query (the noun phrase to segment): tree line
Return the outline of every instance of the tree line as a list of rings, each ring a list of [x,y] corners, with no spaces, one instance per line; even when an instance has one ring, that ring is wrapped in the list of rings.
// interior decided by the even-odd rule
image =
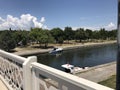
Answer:
[[[48,45],[48,43],[54,43],[63,44],[65,40],[68,44],[70,40],[75,40],[76,42],[80,42],[96,40],[115,40],[117,36],[117,30],[114,30],[108,31],[103,28],[99,29],[101,30],[96,30],[94,31],[89,29],[79,28],[75,30],[71,30],[73,29],[70,27],[65,27],[65,29],[63,30],[60,28],[54,28],[50,30],[39,28],[31,28],[31,30],[30,31],[24,30],[11,30],[11,28],[8,30],[4,30],[0,31],[0,48],[4,50],[9,51],[14,48],[20,46],[25,46],[29,44],[30,43],[37,43],[41,46],[42,45],[44,45],[45,49]]]

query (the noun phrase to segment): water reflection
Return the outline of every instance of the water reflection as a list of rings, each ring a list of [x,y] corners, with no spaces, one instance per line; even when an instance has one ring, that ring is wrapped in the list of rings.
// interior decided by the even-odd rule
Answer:
[[[78,49],[71,50],[67,51],[63,51],[62,53],[56,54],[44,54],[38,55],[38,58],[39,62],[44,64],[55,68],[60,69],[62,70],[61,65],[62,65],[69,62],[71,64],[76,65],[74,66],[85,67],[89,67],[97,65],[106,63],[111,62],[116,60],[116,54],[117,56],[116,50],[117,52],[117,48],[116,44],[110,44],[112,45],[108,45],[93,47],[89,47]]]

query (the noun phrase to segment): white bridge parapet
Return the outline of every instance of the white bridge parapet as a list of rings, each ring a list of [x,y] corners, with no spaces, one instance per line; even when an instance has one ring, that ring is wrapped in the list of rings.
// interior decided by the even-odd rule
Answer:
[[[4,79],[7,83],[7,87],[9,85],[12,89],[17,90],[23,90],[23,64],[27,59],[13,54],[0,50],[0,74]]]
[[[100,85],[91,81],[85,80],[87,79],[80,78],[78,77],[64,72],[50,67],[39,63],[37,63],[37,57],[35,56],[33,56],[26,58],[9,53],[2,50],[0,50],[0,76],[1,80],[5,83],[9,90],[113,90],[113,89]]]

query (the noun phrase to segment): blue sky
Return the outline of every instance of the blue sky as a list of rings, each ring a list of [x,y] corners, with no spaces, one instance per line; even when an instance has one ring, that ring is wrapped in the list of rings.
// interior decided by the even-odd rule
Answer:
[[[117,0],[1,0],[0,5],[0,29],[6,29],[10,27],[13,29],[28,29],[31,27],[41,27],[51,29],[57,27],[59,27],[63,29],[64,27],[69,26],[73,28],[73,29],[80,28],[87,28],[94,29],[105,28],[109,30],[116,28],[117,20]]]

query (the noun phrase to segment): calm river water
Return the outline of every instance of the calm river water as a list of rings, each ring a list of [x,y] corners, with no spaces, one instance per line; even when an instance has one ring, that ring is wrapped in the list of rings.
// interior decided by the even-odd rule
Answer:
[[[112,45],[97,46],[93,47],[89,47],[78,49],[71,50],[65,51],[64,51],[60,54],[54,55],[47,53],[48,54],[43,54],[37,55],[38,57],[38,62],[52,67],[55,68],[62,70],[64,70],[61,67],[62,64],[66,64],[67,63],[75,65],[73,66],[86,67],[90,67],[98,65],[103,64],[110,62],[115,61],[117,56],[117,48],[116,44],[110,44]]]

